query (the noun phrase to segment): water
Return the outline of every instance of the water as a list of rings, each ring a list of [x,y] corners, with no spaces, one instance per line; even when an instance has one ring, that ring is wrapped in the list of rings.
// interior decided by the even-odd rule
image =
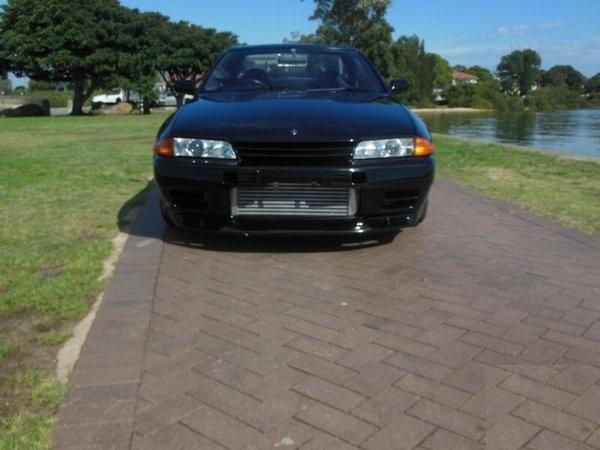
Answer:
[[[432,132],[496,142],[514,144],[548,150],[554,152],[600,158],[600,109],[587,109],[583,110],[569,110],[550,112],[490,113],[420,113]]]

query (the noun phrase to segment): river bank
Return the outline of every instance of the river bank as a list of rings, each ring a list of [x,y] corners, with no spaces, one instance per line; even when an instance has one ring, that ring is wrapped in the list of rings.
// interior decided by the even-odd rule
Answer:
[[[423,113],[438,113],[442,114],[451,113],[481,113],[490,112],[493,110],[464,107],[435,107],[431,108],[411,108],[412,111],[418,114]]]

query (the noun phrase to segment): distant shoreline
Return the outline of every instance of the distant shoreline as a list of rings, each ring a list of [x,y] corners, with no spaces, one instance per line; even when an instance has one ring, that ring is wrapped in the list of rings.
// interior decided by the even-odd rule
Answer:
[[[490,112],[494,110],[488,109],[482,109],[466,107],[453,107],[455,108],[447,107],[436,107],[432,108],[411,108],[412,111],[416,113],[473,113]]]

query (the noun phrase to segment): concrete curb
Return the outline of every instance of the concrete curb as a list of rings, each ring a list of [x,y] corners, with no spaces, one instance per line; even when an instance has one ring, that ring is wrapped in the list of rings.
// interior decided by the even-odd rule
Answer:
[[[157,207],[158,195],[154,188],[149,194],[130,231],[130,235],[83,347],[70,380],[69,389],[59,410],[59,423],[54,433],[54,446],[61,449],[102,447],[119,448],[128,448],[130,444],[138,389],[141,377],[146,336],[148,332],[161,253],[165,226]]]

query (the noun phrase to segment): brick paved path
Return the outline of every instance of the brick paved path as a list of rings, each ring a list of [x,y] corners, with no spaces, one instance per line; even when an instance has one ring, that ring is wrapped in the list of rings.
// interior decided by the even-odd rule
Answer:
[[[154,197],[141,214],[74,373],[55,435],[57,448],[301,449],[392,449],[403,448],[450,449],[503,448],[551,449],[600,448],[600,242],[521,213],[511,214],[508,205],[478,197],[453,184],[439,181],[434,190],[428,219],[420,228],[404,231],[390,244],[379,246],[341,246],[314,239],[198,241],[190,234],[168,232],[164,246]]]

